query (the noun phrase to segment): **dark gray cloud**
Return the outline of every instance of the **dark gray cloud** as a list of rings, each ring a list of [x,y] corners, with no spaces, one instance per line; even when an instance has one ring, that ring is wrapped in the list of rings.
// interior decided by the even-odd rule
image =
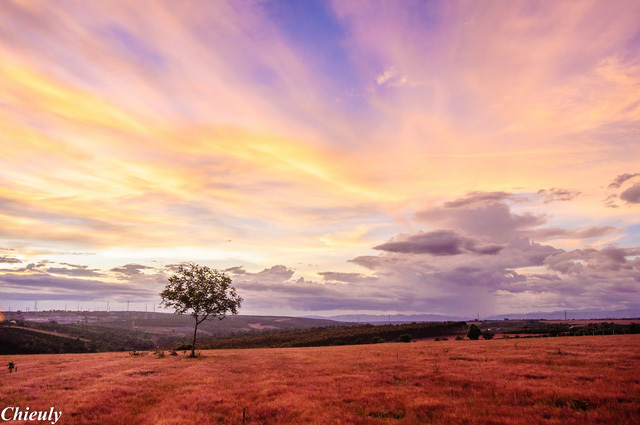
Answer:
[[[53,274],[72,276],[79,277],[100,277],[105,275],[98,269],[89,269],[87,266],[69,265],[73,268],[50,267],[44,270],[48,273]],[[62,264],[67,264],[66,262]]]
[[[379,281],[379,276],[366,276],[362,274],[358,273],[338,272],[319,272],[318,275],[322,276],[324,282],[335,283],[348,283],[354,285],[366,285],[375,283]]]
[[[468,193],[464,197],[444,203],[444,208],[456,208],[474,206],[506,200],[511,198],[513,194],[506,192],[480,192],[477,191]]]
[[[188,263],[176,263],[172,264],[169,264],[165,265],[163,269],[168,272],[175,273],[177,273],[179,269],[180,266],[183,266],[187,264]]]
[[[142,274],[142,270],[154,269],[151,267],[139,264],[130,263],[119,267],[113,268],[109,271],[120,274],[123,277],[129,277]]]
[[[562,253],[558,255],[549,257],[545,261],[545,265],[548,269],[568,275],[572,275],[587,278],[608,275],[611,279],[615,278],[615,274],[633,271],[638,274],[634,275],[634,280],[640,282],[640,262],[638,258],[631,260],[629,258],[640,255],[640,248],[623,248],[607,246],[601,250],[592,249],[580,249]]]
[[[360,281],[365,277],[362,274],[358,273],[331,272],[319,272],[318,275],[322,276],[323,280],[328,281],[347,282],[345,283]]]
[[[603,202],[606,207],[613,208],[619,208],[619,207],[615,202],[615,200],[619,197],[615,194],[610,194],[612,195],[608,195]]]
[[[610,247],[569,251],[533,242],[526,238],[513,238],[497,255],[487,256],[462,255],[425,257],[399,252],[384,252],[377,256],[361,256],[350,261],[363,266],[380,279],[380,284],[392,289],[393,295],[411,292],[416,304],[432,305],[432,312],[441,311],[445,312],[464,311],[461,307],[489,309],[498,304],[503,308],[518,299],[519,308],[533,310],[544,308],[574,308],[623,306],[627,302],[640,299],[640,248],[626,248]],[[456,295],[444,309],[430,303],[434,298],[445,294]]]
[[[522,231],[546,224],[546,217],[529,213],[519,214],[512,213],[508,205],[503,202],[494,202],[484,201],[480,204],[456,203],[456,207],[448,206],[419,211],[413,216],[417,222],[448,229],[455,229],[469,235],[474,235],[488,237],[495,243],[500,243],[508,241]]]
[[[526,277],[517,273],[513,270],[498,268],[480,267],[460,266],[449,270],[434,274],[435,277],[444,281],[447,285],[466,286],[481,286],[487,288],[498,288],[508,286],[513,283],[525,281]]]
[[[11,264],[15,264],[22,263],[22,260],[18,259],[19,258],[4,256],[0,256],[0,263]]]
[[[503,247],[495,244],[484,244],[475,239],[459,235],[455,232],[450,230],[439,230],[427,233],[421,232],[408,236],[401,236],[395,240],[373,247],[373,249],[390,252],[414,254],[449,255],[458,255],[464,253],[483,254],[494,255],[501,251]]]
[[[542,189],[537,192],[537,194],[543,196],[544,201],[542,202],[547,203],[559,201],[570,201],[575,198],[581,195],[581,192],[574,190],[566,189],[552,188],[547,190]]]
[[[475,193],[455,202],[418,212],[415,217],[420,222],[440,230],[398,236],[390,241],[375,247],[383,252],[379,255],[361,256],[349,261],[368,269],[371,276],[377,277],[380,283],[377,287],[385,285],[401,297],[411,292],[414,304],[431,305],[434,313],[439,309],[430,301],[448,294],[456,294],[455,300],[450,300],[444,312],[461,311],[464,307],[490,309],[499,302],[503,309],[508,305],[524,309],[605,307],[622,306],[630,300],[640,300],[640,258],[636,258],[640,249],[611,247],[568,251],[535,241],[558,239],[586,239],[603,237],[620,229],[610,226],[596,226],[574,229],[545,226],[547,217],[528,213],[514,214],[507,203],[507,193],[491,194],[485,197]],[[469,247],[494,246],[501,247],[492,255],[476,255]],[[425,252],[433,255],[414,255]]]
[[[89,266],[83,265],[81,265],[69,263],[65,263],[63,262],[58,264],[66,266],[73,268],[86,268]]]
[[[229,273],[235,275],[242,275],[247,273],[247,271],[242,267],[244,266],[235,266],[223,270],[224,272]]]
[[[527,232],[528,236],[536,240],[567,239],[587,239],[605,236],[618,230],[620,230],[612,226],[594,226],[583,229],[568,229],[553,227],[548,227],[537,229],[532,229]]]
[[[54,276],[46,273],[30,274],[21,274],[7,273],[0,276],[0,290],[5,300],[82,300],[129,299],[134,300],[147,299],[157,296],[158,292],[157,288],[130,284],[104,282],[104,281]]]
[[[631,179],[635,177],[640,176],[640,173],[631,174],[629,173],[623,173],[625,174],[618,175],[608,187],[611,188],[620,188],[622,184]]]
[[[0,272],[18,273],[29,272],[40,272],[42,271],[38,269],[41,265],[42,264],[30,263],[25,266],[20,268],[9,269],[5,268],[6,269],[0,269]]]
[[[630,187],[624,191],[620,194],[620,198],[625,201],[629,203],[640,203],[640,183],[636,183],[636,184]]]
[[[266,268],[256,273],[245,272],[242,268],[243,273],[234,275],[234,283],[238,283],[238,287],[250,288],[255,289],[261,287],[275,287],[284,283],[293,284],[290,280],[296,271],[283,265],[276,265],[269,268]]]
[[[612,226],[593,226],[581,229],[569,229],[554,227],[543,227],[547,222],[547,217],[543,215],[536,215],[526,212],[522,214],[513,213],[505,201],[491,201],[505,195],[501,192],[491,192],[485,197],[474,191],[475,196],[482,202],[466,202],[469,195],[459,200],[444,204],[444,206],[418,211],[414,216],[416,221],[435,227],[460,231],[470,237],[480,236],[498,245],[511,242],[513,238],[526,238],[541,241],[556,239],[585,239],[601,237],[619,230]],[[561,199],[567,200],[576,193],[567,195],[565,190],[552,189],[542,192],[556,200]]]

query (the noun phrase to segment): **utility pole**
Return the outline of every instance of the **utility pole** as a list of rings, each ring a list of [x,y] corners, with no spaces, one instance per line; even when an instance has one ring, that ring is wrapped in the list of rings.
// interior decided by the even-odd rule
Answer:
[[[129,308],[130,302],[128,299],[127,304],[127,313],[129,313]]]

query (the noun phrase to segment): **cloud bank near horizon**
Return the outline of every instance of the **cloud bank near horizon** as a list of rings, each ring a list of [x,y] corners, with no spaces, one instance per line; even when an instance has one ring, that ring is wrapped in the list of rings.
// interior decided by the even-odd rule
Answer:
[[[426,312],[444,314],[464,314],[481,309],[484,315],[504,310],[525,312],[533,306],[538,310],[635,308],[640,291],[640,247],[607,246],[600,248],[561,249],[548,244],[549,235],[556,235],[558,229],[547,227],[545,217],[529,213],[519,214],[512,211],[508,195],[499,196],[489,193],[471,193],[466,196],[415,213],[415,220],[424,225],[439,229],[426,232],[419,230],[412,234],[400,234],[373,248],[380,254],[356,256],[348,261],[361,267],[361,272],[317,271],[315,279],[305,279],[294,268],[280,264],[253,273],[240,264],[224,270],[232,279],[251,311],[291,311],[300,315],[319,312],[327,314],[349,311],[380,312]],[[45,262],[6,269],[0,279],[0,286],[9,299],[35,300],[100,301],[105,300],[147,302],[155,297],[175,269],[174,265],[150,266],[132,263],[106,270],[90,269],[84,265],[66,264],[59,268]],[[564,229],[563,237],[594,239],[610,233],[610,228]]]

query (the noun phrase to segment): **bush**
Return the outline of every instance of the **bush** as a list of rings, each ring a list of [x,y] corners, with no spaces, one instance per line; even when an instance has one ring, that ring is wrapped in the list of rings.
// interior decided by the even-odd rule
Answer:
[[[380,343],[382,343],[386,341],[382,338],[378,336],[377,336],[373,338],[371,342],[371,343],[375,344]]]
[[[482,336],[485,340],[489,340],[493,339],[493,338],[495,334],[492,332],[488,330],[482,332]]]
[[[398,337],[398,341],[401,342],[407,343],[411,342],[412,337],[408,334],[406,333],[404,334],[403,334]]]
[[[184,351],[191,350],[192,346],[192,344],[188,343],[182,343],[176,347],[175,350],[178,351]]]
[[[476,325],[472,323],[469,327],[467,334],[467,337],[472,340],[478,340],[482,333],[481,329]]]
[[[465,338],[461,337],[463,336],[457,335],[455,339],[458,340],[462,340]]]

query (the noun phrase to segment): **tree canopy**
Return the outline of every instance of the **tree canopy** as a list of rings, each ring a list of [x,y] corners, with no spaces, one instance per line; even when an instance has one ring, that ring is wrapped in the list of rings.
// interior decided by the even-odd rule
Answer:
[[[169,282],[161,293],[163,306],[174,309],[176,314],[189,314],[195,318],[195,324],[191,356],[195,356],[195,350],[197,330],[198,325],[210,317],[216,317],[220,320],[224,319],[228,313],[236,315],[243,299],[237,294],[230,278],[225,274],[217,270],[204,266],[200,266],[193,263],[189,263],[185,265],[180,265],[177,272],[169,278]]]
[[[467,337],[472,340],[478,340],[482,333],[481,329],[475,324],[471,324],[468,330]]]

